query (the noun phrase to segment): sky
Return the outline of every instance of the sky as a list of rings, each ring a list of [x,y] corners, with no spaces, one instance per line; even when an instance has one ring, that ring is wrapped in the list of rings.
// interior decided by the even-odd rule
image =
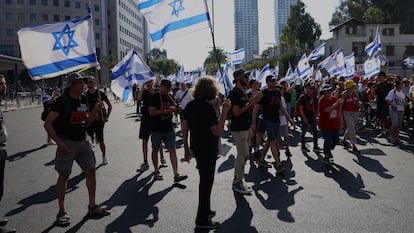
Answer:
[[[208,55],[209,51],[213,50],[213,45],[211,31],[206,29],[172,39],[167,40],[160,49],[166,49],[168,59],[174,59],[178,64],[183,65],[185,71],[194,70],[202,66],[205,59]],[[234,0],[206,0],[209,6],[210,16],[213,21],[214,29],[214,33],[216,48],[229,52],[234,51]],[[321,39],[327,39],[333,36],[329,31],[329,22],[336,8],[340,4],[340,0],[302,0],[306,5],[305,11],[310,14],[321,27],[322,31]],[[274,0],[258,0],[259,22],[259,49],[260,53],[268,47],[273,46],[268,43],[274,43],[274,16],[273,12],[274,8],[273,4]],[[212,1],[214,1],[214,13],[212,9]]]

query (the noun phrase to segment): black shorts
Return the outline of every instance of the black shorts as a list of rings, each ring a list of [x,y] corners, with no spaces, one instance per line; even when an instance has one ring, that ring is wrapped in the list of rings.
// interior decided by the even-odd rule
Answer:
[[[146,120],[142,119],[140,126],[139,135],[139,139],[148,140],[150,137],[150,125],[149,120]]]
[[[96,141],[99,142],[104,142],[104,137],[103,133],[104,125],[106,123],[98,121],[94,121],[88,126],[87,130],[87,134],[92,137],[95,135],[96,135]]]
[[[388,116],[389,112],[389,106],[386,104],[377,104],[376,116],[380,119],[386,118]]]

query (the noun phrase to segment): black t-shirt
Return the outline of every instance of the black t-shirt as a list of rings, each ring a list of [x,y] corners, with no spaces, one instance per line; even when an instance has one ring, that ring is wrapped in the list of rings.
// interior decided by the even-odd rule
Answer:
[[[262,107],[262,111],[263,119],[272,121],[277,123],[280,122],[279,117],[281,98],[280,91],[276,89],[276,90],[271,91],[267,89],[266,89],[262,91],[263,95],[259,102],[259,103]]]
[[[142,106],[141,110],[142,118],[141,116],[142,121],[150,120],[148,119],[150,118],[148,108],[151,97],[151,95],[152,95],[148,89],[146,89],[142,92],[141,103],[142,101]]]
[[[241,114],[241,115],[237,116],[231,115],[230,130],[233,131],[239,131],[248,130],[250,127],[250,111],[246,111]],[[244,91],[237,88],[233,88],[229,93],[228,99],[229,98],[230,99],[232,107],[234,106],[238,106],[241,108],[248,104],[248,99],[247,95]]]
[[[58,136],[62,138],[66,138],[75,141],[81,141],[86,138],[85,134],[86,126],[85,127],[87,113],[88,111],[88,106],[86,98],[74,99],[69,97],[66,93],[56,99],[56,101],[52,104],[51,111],[59,113],[59,116],[54,123],[55,129]],[[67,106],[69,100],[69,109]],[[62,96],[67,95],[66,97]]]
[[[150,127],[151,131],[159,132],[163,133],[168,132],[173,130],[173,125],[172,121],[173,115],[172,113],[163,114],[158,116],[154,116],[150,117]],[[163,109],[167,109],[171,106],[174,106],[175,104],[174,100],[171,94],[166,95],[162,95],[158,92],[152,94],[149,103],[148,107],[154,107],[158,110]]]
[[[289,92],[285,91],[284,94],[285,101],[286,103],[290,103],[292,98],[291,97],[291,92]]]
[[[303,106],[303,109],[306,117],[311,116],[315,116],[315,105],[316,105],[314,96],[310,96],[306,94],[302,94],[300,97],[299,102],[299,104]]]
[[[218,122],[214,108],[211,104],[204,100],[194,99],[187,104],[184,113],[185,118],[188,123],[190,131],[190,146],[197,157],[197,159],[199,155],[204,155],[211,156],[215,161],[218,150],[218,137],[211,132],[210,127],[216,125]]]
[[[379,82],[376,87],[375,92],[377,96],[377,104],[382,105],[387,105],[385,99],[388,94],[393,88],[392,84],[391,84],[387,82]]]

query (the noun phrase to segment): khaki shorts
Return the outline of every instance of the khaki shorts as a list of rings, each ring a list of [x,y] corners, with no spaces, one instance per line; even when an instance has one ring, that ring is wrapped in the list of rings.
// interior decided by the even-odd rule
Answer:
[[[66,144],[70,151],[68,155],[64,155],[57,149],[56,153],[55,162],[55,170],[61,174],[65,174],[69,175],[71,172],[73,164],[73,161],[76,161],[83,171],[95,169],[96,161],[90,142],[85,140],[81,141],[74,141],[67,139],[63,139],[64,143]]]

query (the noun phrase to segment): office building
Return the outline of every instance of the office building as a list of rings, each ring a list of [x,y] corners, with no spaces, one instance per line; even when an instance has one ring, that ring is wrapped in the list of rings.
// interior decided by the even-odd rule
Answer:
[[[234,4],[235,10],[234,19],[235,27],[235,49],[245,48],[245,62],[249,62],[253,60],[253,55],[259,54],[259,45],[258,22],[258,7],[257,0],[235,0]]]

